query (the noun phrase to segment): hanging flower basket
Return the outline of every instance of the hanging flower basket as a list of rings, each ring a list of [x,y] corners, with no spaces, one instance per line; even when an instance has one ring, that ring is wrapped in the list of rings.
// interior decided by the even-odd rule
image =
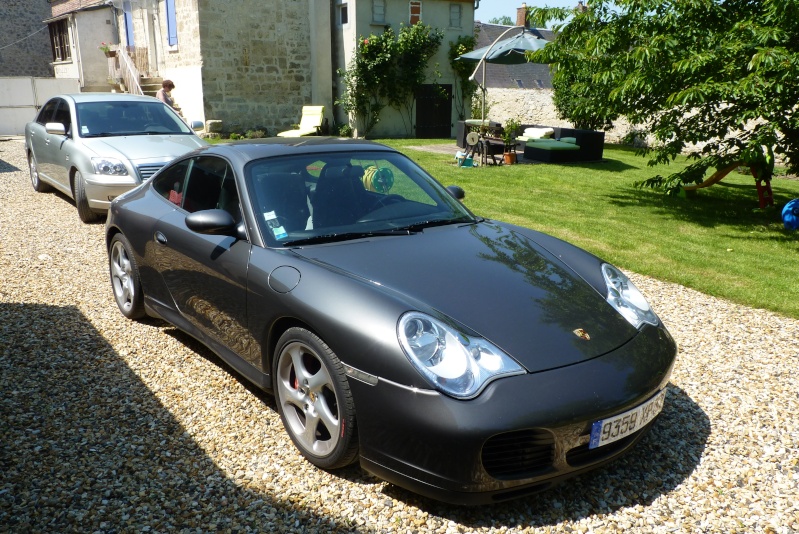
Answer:
[[[111,58],[116,57],[117,53],[115,49],[112,49],[110,45],[104,42],[102,42],[98,47],[98,49],[102,51],[106,57]]]

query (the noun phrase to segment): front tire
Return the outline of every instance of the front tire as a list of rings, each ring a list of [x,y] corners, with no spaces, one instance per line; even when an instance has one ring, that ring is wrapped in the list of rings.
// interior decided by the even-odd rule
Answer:
[[[73,195],[80,220],[85,223],[92,223],[97,221],[100,219],[100,215],[89,206],[88,198],[85,189],[85,182],[80,171],[76,170],[73,179]]]
[[[304,328],[294,327],[286,331],[278,341],[273,373],[277,405],[284,427],[297,448],[310,463],[324,469],[337,469],[351,464],[358,458],[358,443],[354,404],[343,366],[333,351],[317,336]]]
[[[39,175],[37,163],[35,157],[32,152],[28,152],[28,162],[31,181],[33,189],[37,192],[49,192],[52,188],[50,185],[42,181]]]
[[[123,234],[117,234],[112,238],[109,250],[109,265],[110,277],[115,300],[122,314],[128,318],[134,320],[144,317],[145,311],[138,267],[129,242]]]

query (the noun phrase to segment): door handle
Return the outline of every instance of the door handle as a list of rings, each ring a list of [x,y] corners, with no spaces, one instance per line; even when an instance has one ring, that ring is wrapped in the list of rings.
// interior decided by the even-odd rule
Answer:
[[[156,231],[155,236],[155,240],[159,243],[163,245],[167,245],[167,239],[165,235],[160,231]]]

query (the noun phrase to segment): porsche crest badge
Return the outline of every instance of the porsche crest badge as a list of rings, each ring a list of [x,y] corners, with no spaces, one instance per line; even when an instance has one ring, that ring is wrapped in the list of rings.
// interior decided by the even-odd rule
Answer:
[[[572,331],[578,337],[582,339],[587,341],[591,339],[589,334],[588,333],[588,332],[581,328],[579,328]]]

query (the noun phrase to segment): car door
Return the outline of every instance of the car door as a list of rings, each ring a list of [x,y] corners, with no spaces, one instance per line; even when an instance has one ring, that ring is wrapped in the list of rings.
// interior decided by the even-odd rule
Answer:
[[[55,112],[62,100],[56,97],[49,100],[42,108],[37,115],[35,121],[29,126],[29,144],[37,165],[37,169],[41,177],[48,182],[54,180],[54,167],[56,160],[57,151],[56,146],[58,143],[55,136],[46,132],[46,124],[54,121]]]
[[[222,158],[211,156],[200,156],[186,160],[189,166],[183,183],[175,179],[174,190],[166,192],[166,197],[180,208],[170,212],[156,222],[154,235],[157,265],[166,286],[180,314],[188,323],[190,329],[200,332],[244,357],[251,342],[247,329],[246,311],[247,291],[247,274],[251,245],[248,240],[227,236],[198,234],[188,229],[185,223],[186,214],[207,209],[226,209],[240,221],[241,216],[239,196],[231,166]]]
[[[62,124],[66,135],[48,134],[48,140],[46,144],[52,151],[51,156],[53,161],[52,172],[52,177],[54,181],[72,194],[69,177],[69,171],[73,164],[72,159],[72,154],[74,147],[72,124],[74,123],[73,113],[67,101],[63,99],[59,99],[59,104],[55,111],[52,122]]]

